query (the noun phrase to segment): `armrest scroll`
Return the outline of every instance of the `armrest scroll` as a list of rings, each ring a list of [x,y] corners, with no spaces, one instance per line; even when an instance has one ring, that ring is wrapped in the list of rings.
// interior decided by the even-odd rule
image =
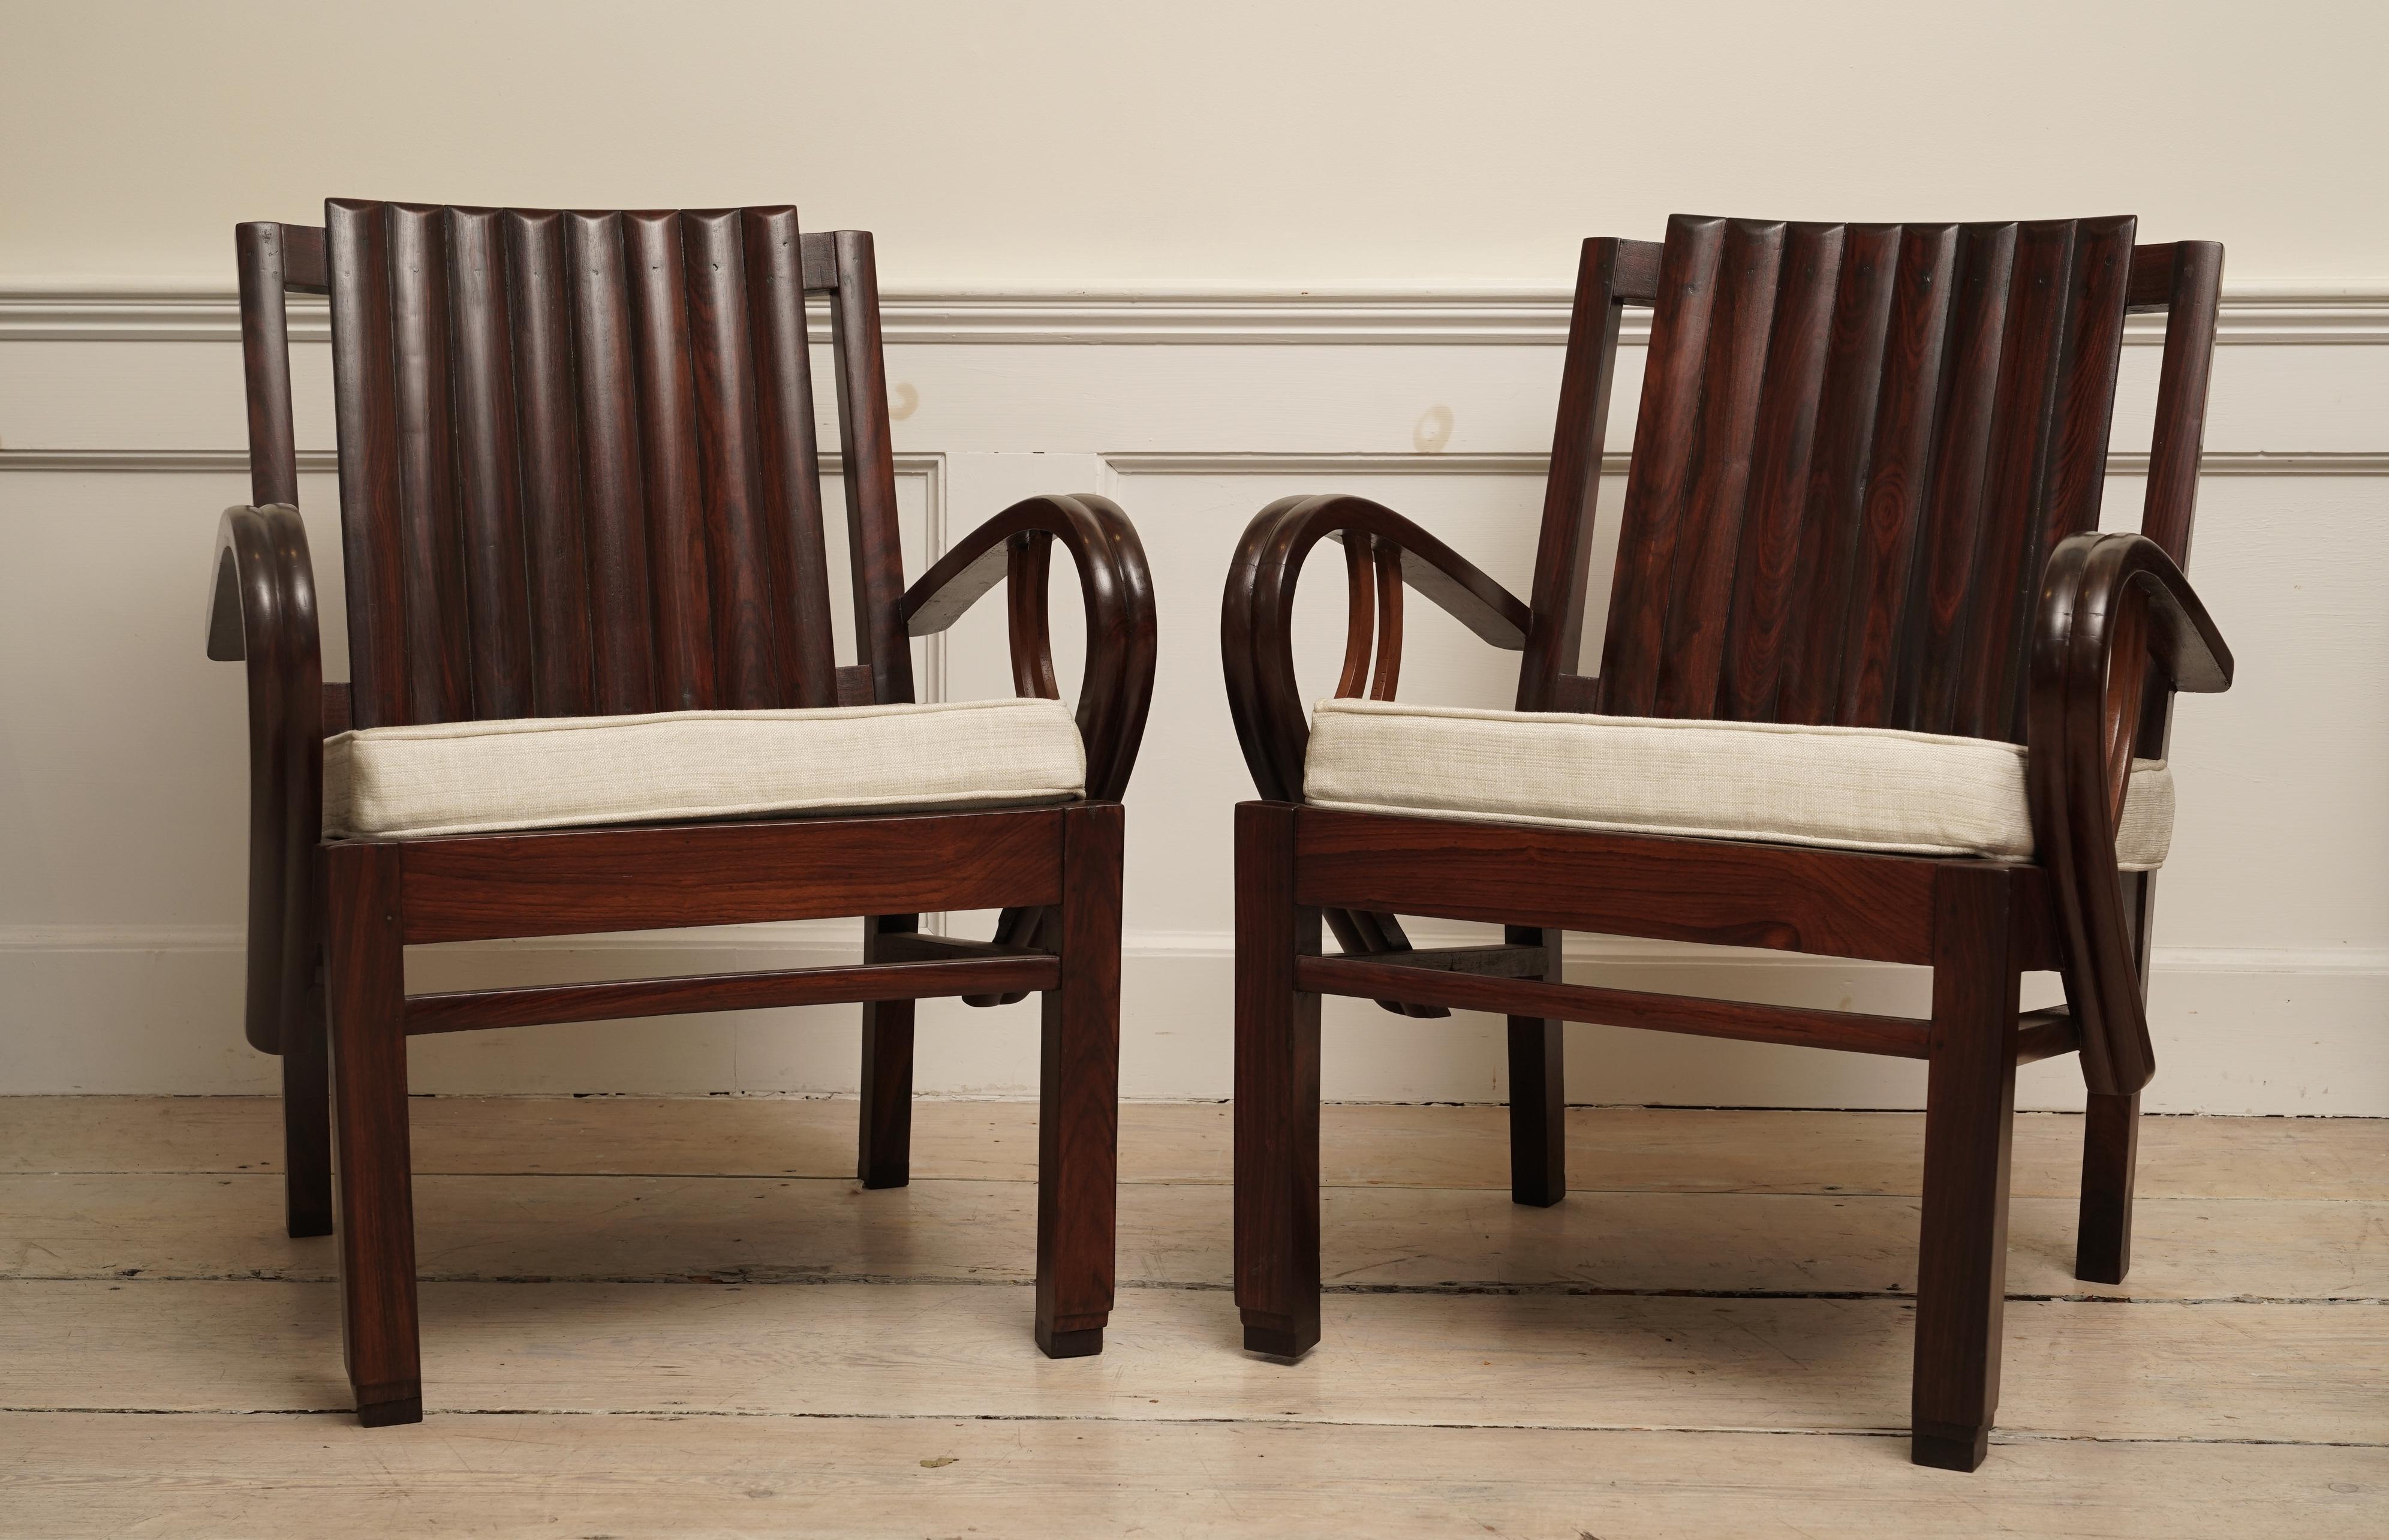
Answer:
[[[1222,654],[1230,707],[1245,758],[1262,798],[1300,802],[1309,718],[1294,670],[1292,612],[1303,560],[1322,539],[1332,539],[1344,545],[1350,598],[1346,656],[1336,693],[1358,696],[1365,679],[1372,699],[1391,699],[1398,681],[1402,643],[1401,594],[1405,587],[1417,591],[1495,647],[1522,651],[1529,627],[1530,610],[1493,579],[1415,523],[1373,501],[1343,494],[1284,498],[1264,508],[1249,525],[1229,571],[1221,614]],[[1395,916],[1331,909],[1323,916],[1348,956],[1409,952],[1410,944]],[[1442,1016],[1445,1009],[1387,1001],[1385,1008],[1408,1015]],[[1373,619],[1374,622],[1375,666],[1369,667]]]
[[[1375,697],[1389,698],[1399,672],[1401,634],[1398,587],[1392,583],[1397,559],[1400,583],[1435,603],[1495,648],[1523,650],[1531,615],[1526,605],[1452,548],[1395,511],[1359,496],[1330,494],[1283,499],[1269,506],[1250,523],[1231,567],[1222,610],[1221,635],[1231,708],[1244,752],[1262,797],[1298,802],[1309,716],[1295,676],[1291,627],[1294,599],[1304,559],[1322,539],[1344,545],[1351,575],[1352,616],[1342,691],[1358,694],[1360,679],[1369,678]],[[1371,604],[1385,612],[1373,674],[1366,661]]]
[[[324,698],[314,585],[304,528],[295,507],[271,505],[228,508],[220,521],[205,641],[208,658],[247,663],[250,768],[249,923],[246,1033],[252,1046],[268,1052],[282,1052],[286,1033],[306,1019],[317,967],[313,855],[321,837]]]
[[[999,581],[1008,578],[1008,610],[1015,686],[1023,696],[1057,697],[1050,647],[1045,584],[1052,545],[1058,541],[1070,554],[1078,569],[1089,635],[1077,719],[1089,758],[1087,795],[1095,800],[1118,800],[1130,779],[1150,707],[1157,639],[1150,568],[1133,525],[1118,507],[1102,496],[1053,494],[1028,498],[997,514],[961,540],[905,593],[901,606],[910,635],[944,632]]]
[[[2126,1095],[2145,1085],[2154,1070],[2139,967],[2140,943],[2126,906],[2115,841],[2136,748],[2163,752],[2164,696],[2145,701],[2147,664],[2158,667],[2161,691],[2215,692],[2229,688],[2235,662],[2222,635],[2178,565],[2153,541],[2135,533],[2077,534],[2060,543],[2045,568],[2032,648],[2026,702],[2027,789],[2038,857],[2052,872],[2065,948],[2069,995],[2079,1020],[2082,1064],[2092,1091]]]

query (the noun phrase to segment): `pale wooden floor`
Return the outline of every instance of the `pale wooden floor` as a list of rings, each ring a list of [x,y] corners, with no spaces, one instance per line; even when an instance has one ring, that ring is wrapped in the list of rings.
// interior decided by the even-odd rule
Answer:
[[[2136,1272],[2121,1290],[2070,1277],[2078,1119],[2027,1115],[2018,1128],[2002,1431],[1974,1478],[1910,1467],[1904,1441],[1921,1120],[1905,1114],[1580,1110],[1570,1113],[1572,1198],[1552,1212],[1510,1205],[1499,1109],[1335,1107],[1326,1117],[1326,1341],[1295,1368],[1242,1354],[1228,1283],[1229,1112],[1215,1105],[1123,1110],[1119,1304],[1103,1357],[1049,1364],[1029,1341],[1035,1110],[1016,1104],[921,1104],[911,1189],[866,1195],[850,1182],[853,1104],[760,1099],[422,1099],[414,1104],[428,1419],[419,1428],[361,1431],[345,1418],[331,1242],[282,1237],[275,1104],[240,1098],[0,1098],[0,1534],[557,1534],[1592,1536],[2389,1535],[2389,1123],[2159,1118],[2144,1124]]]

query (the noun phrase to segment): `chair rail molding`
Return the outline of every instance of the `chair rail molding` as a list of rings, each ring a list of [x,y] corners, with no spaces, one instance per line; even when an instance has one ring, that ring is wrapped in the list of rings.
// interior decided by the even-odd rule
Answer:
[[[882,297],[887,343],[1107,343],[1561,345],[1565,340],[1570,296],[1559,290],[1280,291],[1191,289],[1144,291],[894,291]],[[164,285],[101,287],[23,283],[0,286],[0,341],[236,341],[238,334],[237,299],[227,289]],[[2389,288],[2361,285],[2250,284],[2226,289],[2217,338],[2225,344],[2379,344],[2389,341]],[[294,296],[289,324],[292,340],[328,340],[326,303]],[[2127,327],[2127,341],[2153,346],[2163,339],[2161,318],[2135,317]],[[1620,338],[1634,344],[1648,338],[1648,312],[1629,311]],[[827,340],[826,310],[815,307],[814,340]]]

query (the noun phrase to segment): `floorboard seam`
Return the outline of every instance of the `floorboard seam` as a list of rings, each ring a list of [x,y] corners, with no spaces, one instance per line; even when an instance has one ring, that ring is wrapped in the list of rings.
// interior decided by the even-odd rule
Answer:
[[[727,1289],[810,1287],[1033,1288],[1034,1278],[924,1275],[725,1273],[535,1276],[418,1273],[419,1285],[687,1287],[712,1286]],[[1322,1294],[1439,1297],[1566,1297],[1778,1301],[1799,1300],[1914,1302],[1913,1291],[1627,1289],[1562,1283],[1509,1285],[1479,1282],[1322,1285]],[[2144,1296],[2071,1293],[2008,1293],[2007,1302],[2196,1307],[2247,1305],[2383,1306],[2389,1296]],[[18,1274],[0,1277],[0,1283],[255,1283],[322,1286],[337,1283],[337,1276],[256,1273],[185,1275],[134,1269],[101,1274]],[[1229,1282],[1120,1279],[1115,1285],[1120,1290],[1222,1293],[1233,1290]]]
[[[1629,1433],[1805,1438],[1908,1438],[1911,1431],[1904,1427],[1820,1429],[1624,1423],[1617,1424],[1412,1421],[1386,1421],[1312,1418],[1194,1417],[1115,1417],[1097,1414],[1026,1414],[949,1412],[848,1412],[648,1408],[492,1407],[462,1409],[430,1407],[426,1415],[441,1418],[620,1418],[658,1420],[724,1419],[811,1421],[1035,1423],[1170,1427],[1208,1426],[1360,1429],[1432,1431]],[[2003,1430],[1993,1432],[1993,1444],[2053,1444],[2389,1449],[2389,1442],[2179,1436],[2172,1437],[2045,1433]],[[37,1406],[0,1405],[0,1416],[352,1418],[348,1408],[177,1408],[104,1406]]]
[[[903,1188],[866,1189],[851,1176],[781,1171],[556,1170],[444,1170],[416,1168],[413,1178],[542,1180],[733,1181],[824,1184],[863,1191],[900,1191]],[[1827,1186],[1809,1188],[1763,1188],[1670,1186],[1605,1187],[1573,1185],[1569,1197],[1791,1198],[1922,1202],[1922,1193],[1903,1190],[1866,1190]],[[276,1168],[26,1168],[0,1170],[0,1179],[54,1177],[206,1177],[279,1181],[285,1174]],[[2136,1201],[2145,1203],[2379,1204],[2389,1201],[2389,1195],[2364,1197],[2170,1192],[2137,1194]],[[1508,1192],[1507,1186],[1489,1180],[1482,1185],[1405,1182],[1322,1182],[1322,1192],[1400,1191],[1492,1196]],[[915,1174],[907,1185],[960,1184],[1036,1187],[1037,1177],[977,1174]],[[1231,1176],[1120,1177],[1120,1187],[1229,1187]],[[2012,1192],[2012,1200],[2050,1202],[2075,1200],[2077,1191]]]

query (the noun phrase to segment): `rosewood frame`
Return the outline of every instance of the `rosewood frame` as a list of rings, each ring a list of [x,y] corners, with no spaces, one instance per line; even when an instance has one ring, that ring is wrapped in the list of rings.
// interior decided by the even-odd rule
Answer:
[[[2174,691],[2226,688],[2232,658],[2180,570],[2190,541],[2222,250],[2197,241],[2133,248],[2131,220],[1956,227],[1787,225],[1677,218],[1665,243],[1588,240],[1584,246],[1530,606],[1397,512],[1342,494],[1282,498],[1254,519],[1229,571],[1220,632],[1235,730],[1262,799],[1237,809],[1236,1292],[1248,1350],[1294,1360],[1319,1340],[1319,999],[1347,995],[1418,1017],[1482,1009],[1507,1017],[1514,1199],[1543,1206],[1565,1196],[1561,1021],[1574,1020],[1920,1059],[1930,1066],[1911,1448],[1918,1463],[1971,1470],[1984,1458],[1997,1403],[2011,1117],[2017,1064],[2077,1051],[2089,1091],[2077,1273],[2120,1283],[2127,1264],[2138,1094],[2154,1070],[2144,1007],[2153,874],[2120,871],[2114,836],[2132,757],[2165,754]],[[1894,725],[2026,741],[2033,861],[1953,860],[1332,811],[1300,803],[1309,716],[1294,674],[1292,604],[1306,555],[1323,538],[1344,545],[1350,623],[1336,694],[1391,699],[1399,679],[1403,589],[1415,589],[1494,647],[1522,651],[1517,710]],[[1911,1019],[1671,996],[1559,982],[1560,937],[1566,930],[1826,954],[1932,967],[1932,1015]],[[1601,677],[1578,673],[1594,507],[1621,312],[1656,306]],[[2168,313],[2142,533],[2094,533],[2124,314]],[[1502,946],[1413,949],[1397,913],[1503,923]],[[2023,971],[2061,970],[2067,1006],[2021,1013]],[[1322,953],[1322,923],[1345,955]]]
[[[904,589],[870,236],[797,234],[794,210],[574,216],[333,201],[324,228],[253,223],[236,228],[254,501],[223,516],[208,625],[209,657],[247,662],[251,755],[248,1038],[283,1058],[287,1224],[294,1237],[332,1233],[336,1143],[345,1343],[360,1421],[371,1426],[421,1418],[404,1043],[425,1033],[699,1011],[860,1001],[865,1020],[858,1176],[870,1188],[907,1182],[914,1000],[1044,998],[1035,1337],[1051,1357],[1098,1354],[1113,1298],[1122,807],[1150,700],[1156,639],[1151,577],[1133,526],[1097,495],[1033,497],[993,517]],[[1076,562],[1091,635],[1076,719],[1090,759],[1087,800],[1069,805],[592,828],[439,839],[323,841],[322,740],[358,723],[729,705],[850,705],[913,699],[908,638],[941,632],[1006,577],[1014,677],[1021,694],[1056,698],[1045,593],[1054,543]],[[865,916],[864,961],[850,967],[407,995],[401,957],[410,943],[833,917]],[[354,685],[323,682],[315,590],[298,495],[285,294],[332,292]],[[830,298],[862,662],[837,669],[831,659],[803,295]],[[579,220],[675,263],[685,242],[709,258],[681,293],[619,272],[587,280],[580,301],[647,327],[636,342],[566,326],[555,290],[559,220]],[[653,525],[655,563],[580,545],[607,502]],[[918,934],[923,911],[1003,908],[993,943]],[[444,239],[447,265],[377,268],[388,245],[417,257]],[[674,568],[672,516],[711,543]],[[607,477],[645,435],[646,482]],[[735,448],[770,440],[742,487]],[[742,231],[750,289],[709,276],[736,264]],[[454,459],[406,460],[428,442]]]

